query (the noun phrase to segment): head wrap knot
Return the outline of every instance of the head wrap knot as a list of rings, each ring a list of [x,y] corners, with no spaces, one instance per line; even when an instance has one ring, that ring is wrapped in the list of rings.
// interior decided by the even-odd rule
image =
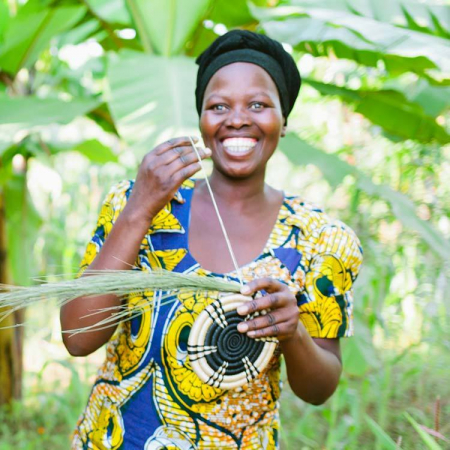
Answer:
[[[199,66],[197,75],[196,100],[196,105],[199,116],[201,113],[204,94],[207,86],[213,75],[222,67],[237,62],[246,62],[255,64],[266,70],[273,80],[278,90],[282,111],[286,120],[292,109],[299,92],[301,81],[300,75],[295,62],[291,55],[286,51],[280,43],[266,36],[245,30],[233,30],[216,39],[195,61]]]

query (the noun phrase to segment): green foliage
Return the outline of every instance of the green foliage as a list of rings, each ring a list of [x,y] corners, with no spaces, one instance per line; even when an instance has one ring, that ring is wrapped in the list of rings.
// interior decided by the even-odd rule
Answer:
[[[315,164],[323,173],[328,182],[333,186],[338,186],[346,176],[351,175],[355,177],[360,188],[372,196],[379,196],[390,203],[394,213],[400,221],[404,222],[406,226],[415,229],[437,254],[441,256],[444,260],[448,260],[450,253],[450,244],[438,230],[428,223],[417,217],[414,204],[402,193],[394,191],[389,186],[374,184],[370,178],[356,168],[339,159],[336,155],[326,153],[318,149],[313,147],[300,139],[294,134],[290,134],[280,142],[280,146],[289,159],[296,164]]]
[[[444,3],[440,4],[436,2],[425,2],[418,0],[321,0],[319,5],[315,0],[293,0],[286,3],[304,7],[310,7],[319,6],[326,9],[348,12],[358,15],[371,18],[375,20],[402,26],[413,30],[437,35],[443,37],[449,37],[441,30],[450,28],[450,18],[447,7]]]
[[[27,188],[25,173],[13,175],[5,187],[5,212],[7,224],[7,240],[9,244],[8,255],[13,278],[16,283],[23,285],[29,285],[33,276],[37,275],[33,265],[34,258],[30,250],[38,234],[39,228],[42,222],[41,218],[34,207]]]
[[[366,318],[362,318],[359,313],[355,318],[355,335],[359,337],[356,339],[351,339],[343,343],[343,364],[348,375],[356,377],[362,377],[371,371],[380,368],[381,362],[376,350],[373,344],[372,337],[370,330],[370,325]]]
[[[408,101],[416,104],[421,107],[424,113],[428,116],[435,118],[440,114],[445,111],[448,107],[450,96],[450,88],[430,85],[428,81],[424,79],[416,80],[411,82],[405,81],[401,82],[402,79],[394,78],[388,80],[384,85],[384,89],[393,89],[397,91],[401,91]],[[406,140],[409,136],[405,136]]]
[[[0,408],[0,450],[8,450],[62,449],[70,447],[70,438],[79,413],[89,392],[89,386],[85,380],[80,379],[78,372],[79,368],[72,363],[64,360],[56,360],[47,362],[38,373],[33,374],[33,381],[34,387],[28,394],[26,403],[15,402],[9,406]],[[49,384],[45,374],[51,369],[59,366],[69,372],[68,386],[62,390],[60,381],[54,381]]]
[[[307,79],[306,82],[322,94],[341,97],[344,101],[355,105],[355,111],[363,115],[373,123],[380,126],[388,133],[403,139],[413,139],[425,144],[436,140],[440,144],[450,143],[450,136],[445,129],[437,124],[434,116],[427,115],[420,104],[409,100],[400,92],[393,90],[353,90],[338,86]]]
[[[5,71],[14,75],[23,67],[30,68],[36,61],[40,54],[48,45],[53,36],[72,27],[82,18],[86,11],[84,6],[43,7],[42,3],[38,0],[32,0],[21,7],[17,15],[9,20],[5,28],[4,37],[4,42],[0,50],[0,67]]]
[[[264,30],[272,37],[295,46],[298,50],[311,52],[314,56],[327,56],[332,52],[339,58],[350,59],[367,66],[377,67],[378,61],[383,61],[387,70],[397,74],[409,71],[422,75],[426,74],[431,69],[438,69],[443,75],[442,81],[448,80],[450,69],[450,61],[448,57],[450,46],[447,40],[434,36],[407,29],[403,29],[381,21],[343,11],[332,11],[320,8],[305,8],[294,6],[287,6],[271,9],[252,8],[253,14],[259,19]]]
[[[118,158],[111,150],[111,149],[97,140],[93,139],[91,140],[85,141],[73,148],[73,150],[87,157],[91,162],[96,163],[103,164],[109,162],[118,162]]]
[[[66,123],[74,119],[81,114],[86,114],[100,104],[99,100],[93,98],[89,99],[78,98],[68,102],[53,98],[40,99],[32,96],[16,98],[5,97],[0,94],[0,155],[14,143],[18,132],[22,139],[36,127],[47,125],[54,123]]]
[[[131,26],[131,17],[126,6],[126,2],[123,0],[87,0],[86,3],[96,16],[102,20],[109,23],[118,24],[126,26]]]
[[[231,28],[247,26],[256,23],[255,19],[251,12],[249,7],[250,3],[244,0],[237,0],[233,2],[233,7],[229,9],[227,0],[218,0],[213,3],[212,12],[208,18],[215,23],[224,24],[227,28]],[[251,4],[261,6],[266,6],[268,2],[266,0],[252,1]]]
[[[4,39],[4,35],[6,26],[8,23],[9,10],[7,5],[5,4],[7,3],[0,2],[0,45],[3,43]]]
[[[13,98],[1,96],[0,101],[2,106],[0,110],[0,125],[15,125],[20,127],[25,130],[36,126],[40,126],[55,123],[68,123],[78,116],[85,114],[92,110],[100,104],[99,99],[87,98],[78,98],[71,101],[65,101],[55,98],[47,98],[43,99],[32,96]]]
[[[436,443],[436,441],[422,428],[420,426],[411,416],[410,414],[406,413],[405,412],[405,416],[420,436],[422,440],[428,449],[433,450],[442,450],[442,447]]]
[[[400,448],[389,436],[370,416],[365,416],[366,422],[370,429],[374,434],[377,438],[380,443],[381,447],[386,450],[400,450]]]

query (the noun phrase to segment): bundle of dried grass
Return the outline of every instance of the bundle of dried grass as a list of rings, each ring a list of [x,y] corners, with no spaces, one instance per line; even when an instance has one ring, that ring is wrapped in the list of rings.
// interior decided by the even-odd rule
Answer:
[[[165,291],[214,291],[236,293],[240,291],[239,283],[213,277],[208,277],[191,274],[184,274],[162,270],[147,272],[131,270],[118,271],[105,270],[101,271],[89,271],[87,276],[75,279],[51,283],[45,283],[31,287],[22,287],[6,285],[0,285],[0,314],[0,325],[11,314],[15,311],[44,301],[55,300],[59,308],[77,297],[89,297],[112,294],[122,298],[128,295],[160,290]],[[76,330],[66,331],[72,334],[106,328],[130,319],[142,313],[142,308],[135,312],[126,305],[92,311],[91,316],[108,310],[111,314],[108,318],[98,322],[94,326]],[[172,297],[168,293],[165,298]]]

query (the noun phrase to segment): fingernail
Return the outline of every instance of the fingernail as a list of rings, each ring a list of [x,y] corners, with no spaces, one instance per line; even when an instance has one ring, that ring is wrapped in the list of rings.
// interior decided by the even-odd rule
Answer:
[[[243,286],[241,289],[241,293],[244,294],[249,294],[251,291],[249,287],[247,286]]]
[[[211,149],[210,149],[206,147],[204,150],[206,155],[209,156],[213,153],[212,152]]]
[[[237,309],[238,314],[242,315],[246,315],[248,312],[248,308],[245,306],[239,306]]]
[[[193,142],[198,142],[199,141],[199,137],[195,136],[191,136],[191,138],[195,141]]]
[[[248,325],[244,323],[240,323],[239,325],[238,323],[237,329],[238,327],[238,331],[243,333],[247,331],[248,329]]]
[[[247,336],[252,337],[254,337],[256,335],[255,331],[251,331],[247,333]]]

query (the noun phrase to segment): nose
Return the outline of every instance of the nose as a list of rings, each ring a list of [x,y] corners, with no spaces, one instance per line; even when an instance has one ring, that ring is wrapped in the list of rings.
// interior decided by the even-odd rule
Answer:
[[[250,117],[248,111],[244,108],[235,108],[230,111],[227,118],[226,126],[233,128],[239,129],[245,126],[249,126],[251,123]]]

